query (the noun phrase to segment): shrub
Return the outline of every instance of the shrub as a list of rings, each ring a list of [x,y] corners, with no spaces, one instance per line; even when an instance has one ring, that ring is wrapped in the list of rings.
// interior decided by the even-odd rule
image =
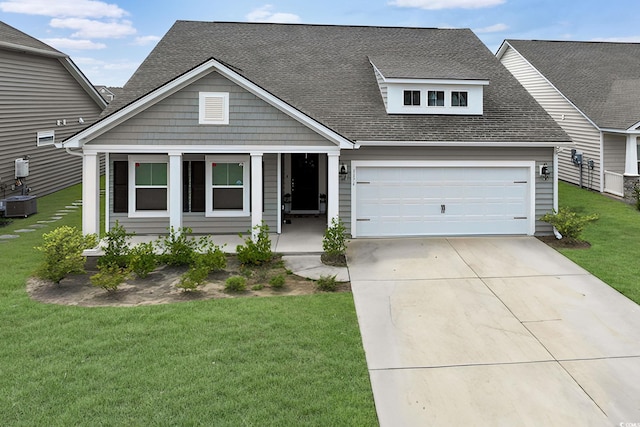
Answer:
[[[182,276],[180,281],[177,286],[185,290],[193,290],[198,286],[203,285],[211,271],[223,270],[226,266],[226,258],[220,247],[214,244],[205,237],[199,241],[198,247],[204,249],[205,253],[194,253],[192,257],[192,262],[188,271]]]
[[[104,254],[98,261],[98,265],[115,264],[123,268],[127,266],[129,262],[129,258],[130,248],[128,242],[130,238],[130,234],[128,234],[123,226],[122,227],[117,220],[115,224],[110,231],[105,234],[106,247],[104,249]]]
[[[580,236],[582,232],[587,224],[598,219],[599,218],[597,214],[587,215],[579,215],[568,208],[564,207],[561,207],[558,212],[548,213],[541,217],[540,220],[548,223],[555,227],[562,236],[568,238],[568,239],[581,240]]]
[[[227,279],[225,283],[225,290],[229,291],[240,292],[246,290],[246,279],[241,276],[232,276]]]
[[[63,226],[43,235],[43,245],[35,248],[44,253],[44,262],[39,268],[37,273],[39,277],[50,280],[58,284],[65,277],[70,274],[79,274],[84,272],[84,267],[86,260],[82,255],[83,250],[97,246],[97,236],[93,234],[85,236],[83,236],[81,231],[74,227],[67,226]]]
[[[238,259],[242,264],[261,265],[270,261],[273,257],[273,253],[271,249],[271,241],[268,233],[269,227],[263,221],[261,225],[256,225],[253,229],[248,231],[249,237],[245,239],[245,245],[238,245],[236,249]],[[257,237],[254,242],[253,235],[254,233]],[[241,233],[239,237],[243,237]]]
[[[158,246],[161,250],[161,260],[166,264],[174,266],[188,265],[192,264],[194,255],[198,248],[198,242],[189,236],[192,232],[192,228],[180,228],[176,231],[172,226],[167,236],[161,236],[158,242]]]
[[[332,292],[336,291],[338,284],[336,281],[336,275],[331,276],[327,276],[323,275],[318,279],[316,284],[318,289],[322,291],[328,292]]]
[[[635,200],[635,203],[636,209],[640,211],[640,185],[636,184],[633,189],[633,193],[632,193]]]
[[[264,286],[263,284],[257,284],[253,286],[252,287],[251,289],[255,291],[260,290],[261,290],[265,287]]]
[[[344,224],[340,218],[334,217],[331,222],[331,224],[325,231],[322,244],[323,244],[323,252],[322,261],[327,264],[336,265],[346,265],[345,257],[347,240],[345,235],[346,231]]]
[[[151,272],[157,267],[158,261],[157,257],[154,251],[154,245],[152,241],[147,243],[142,243],[137,245],[130,250],[129,257],[129,268],[140,278],[146,278],[150,272]]]
[[[284,276],[280,274],[271,278],[269,281],[269,284],[272,288],[279,289],[283,288],[285,284],[285,278]]]
[[[110,292],[116,291],[119,285],[127,279],[129,275],[129,269],[121,267],[115,263],[109,264],[103,263],[98,266],[99,270],[96,274],[91,276],[90,279],[92,285],[102,288]]]

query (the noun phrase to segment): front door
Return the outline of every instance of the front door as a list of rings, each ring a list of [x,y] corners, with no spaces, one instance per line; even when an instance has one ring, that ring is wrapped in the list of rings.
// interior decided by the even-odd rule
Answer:
[[[318,154],[291,154],[291,180],[292,210],[297,211],[318,211],[318,199],[319,195],[318,190],[319,179],[318,160]]]

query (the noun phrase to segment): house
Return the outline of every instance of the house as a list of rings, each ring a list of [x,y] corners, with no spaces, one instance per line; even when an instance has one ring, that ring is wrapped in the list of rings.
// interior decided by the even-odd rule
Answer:
[[[272,231],[283,233],[284,197],[291,198],[291,214],[321,214],[319,199],[325,194],[327,222],[340,216],[352,237],[445,235],[550,234],[550,226],[535,219],[554,208],[557,191],[554,170],[556,148],[571,144],[570,139],[470,30],[317,25],[178,21],[150,53],[97,123],[58,144],[84,156],[83,230],[86,234],[99,231],[98,155],[107,155],[106,225],[118,222],[139,234],[166,233],[168,227],[190,227],[194,233],[225,234],[243,232],[264,221]]]
[[[576,145],[573,150],[564,150],[559,153],[559,177],[563,180],[598,191],[631,198],[634,186],[638,184],[638,143],[637,138],[640,133],[640,51],[640,44],[628,43],[517,40],[516,40],[505,40],[497,53],[498,58],[569,135]]]
[[[84,129],[98,118],[106,104],[87,79],[67,55],[0,21],[0,199],[19,194],[25,194],[32,190],[32,195],[42,196],[80,182],[82,177],[82,159],[55,148],[54,144],[63,140]],[[17,166],[19,162],[26,167]]]

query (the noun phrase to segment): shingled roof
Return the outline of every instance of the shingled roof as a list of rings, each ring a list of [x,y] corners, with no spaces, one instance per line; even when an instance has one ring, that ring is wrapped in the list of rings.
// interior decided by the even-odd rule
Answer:
[[[543,75],[568,99],[598,126],[602,128],[627,129],[640,122],[640,48],[640,44],[631,43],[553,41],[520,40],[505,40]]]
[[[38,40],[12,27],[1,21],[0,22],[0,46],[17,50],[21,47],[42,51],[42,53],[48,53],[57,56],[65,56],[67,55]]]
[[[212,58],[224,64],[245,78],[332,130],[353,141],[421,141],[489,142],[567,142],[568,137],[470,30],[348,26],[177,21],[125,85],[123,95],[110,104],[105,114],[110,114]],[[392,74],[418,78],[481,79],[491,81],[484,91],[484,112],[483,116],[390,115],[386,112],[372,66],[372,61]]]

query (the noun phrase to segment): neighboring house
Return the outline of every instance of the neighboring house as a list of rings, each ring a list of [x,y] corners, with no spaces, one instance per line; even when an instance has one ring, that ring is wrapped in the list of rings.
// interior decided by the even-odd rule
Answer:
[[[32,195],[42,196],[80,182],[82,177],[82,158],[70,155],[62,150],[56,150],[53,145],[84,129],[98,118],[106,103],[67,55],[0,21],[0,199],[14,195],[26,193],[29,187]],[[24,179],[16,179],[15,160],[28,157],[28,176]]]
[[[109,87],[102,85],[96,85],[95,88],[105,100],[107,103],[111,103],[114,99],[122,93],[122,88],[118,87]]]
[[[575,143],[574,152],[564,149],[559,155],[559,178],[598,191],[630,198],[638,181],[638,136],[640,132],[640,44],[597,42],[506,40],[496,54],[500,60],[569,135]]]
[[[265,221],[272,231],[282,232],[284,196],[290,194],[292,214],[320,214],[320,195],[327,195],[327,220],[340,216],[353,237],[436,235],[527,235],[551,233],[550,225],[535,220],[553,209],[557,193],[555,177],[539,174],[543,166],[553,169],[556,147],[571,144],[568,135],[557,125],[470,30],[177,21],[148,56],[98,122],[63,142],[84,156],[83,232],[99,231],[98,155],[107,154],[107,227],[117,220],[127,229],[142,234],[166,233],[168,227],[191,227],[194,233],[238,233]]]

